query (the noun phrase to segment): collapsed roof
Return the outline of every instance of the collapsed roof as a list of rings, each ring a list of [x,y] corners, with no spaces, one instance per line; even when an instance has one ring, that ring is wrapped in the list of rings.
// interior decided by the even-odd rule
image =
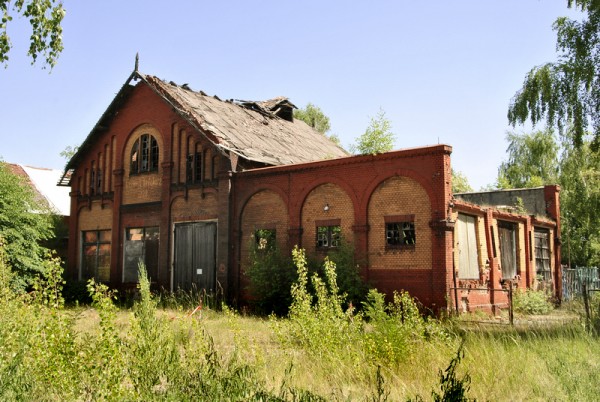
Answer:
[[[187,84],[179,86],[172,82],[167,82],[153,76],[134,71],[121,89],[71,160],[67,164],[64,175],[59,184],[67,186],[70,179],[68,173],[76,167],[82,157],[93,144],[97,135],[106,130],[119,108],[128,97],[136,85],[147,85],[191,125],[204,135],[219,149],[226,154],[235,154],[248,160],[269,165],[280,165],[300,163],[348,156],[347,152],[323,135],[302,121],[293,118],[292,112],[295,107],[286,97],[279,97],[265,101],[222,100],[215,96],[208,96],[204,92],[191,90]],[[131,83],[140,80],[137,84]]]

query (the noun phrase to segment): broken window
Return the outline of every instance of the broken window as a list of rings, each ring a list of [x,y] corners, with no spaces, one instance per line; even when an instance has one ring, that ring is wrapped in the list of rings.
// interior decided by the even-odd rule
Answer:
[[[82,231],[82,253],[80,279],[85,281],[93,277],[96,281],[107,282],[110,280],[110,267],[111,245],[111,230],[95,230],[91,231]]]
[[[549,231],[546,229],[535,228],[534,233],[535,242],[534,247],[534,251],[536,267],[536,274],[539,281],[551,281],[550,250]]]
[[[476,217],[459,213],[455,228],[456,240],[456,246],[458,254],[458,277],[462,279],[479,279],[479,273],[478,254],[476,232]]]
[[[148,134],[143,134],[136,141],[133,146],[131,151],[130,168],[130,173],[135,174],[145,172],[158,171],[159,155],[159,151],[158,144],[155,138]]]
[[[138,282],[138,263],[141,262],[145,264],[149,279],[156,280],[156,276],[158,272],[159,242],[159,227],[140,227],[138,228],[127,228],[125,233],[124,252],[123,282]]]
[[[416,243],[416,236],[414,220],[414,215],[398,215],[396,216],[388,216],[384,217],[385,221],[385,240],[386,248],[400,248],[408,246],[414,246]]]
[[[257,229],[254,234],[255,240],[255,246],[257,250],[262,251],[267,251],[272,250],[276,248],[276,229]]]
[[[196,152],[196,153],[188,155],[186,161],[186,181],[188,184],[195,183],[199,183],[203,181],[204,168],[203,167],[202,152]]]
[[[341,225],[331,225],[329,226],[317,226],[317,234],[316,245],[318,249],[334,248],[340,246],[341,234]]]
[[[498,221],[498,234],[500,246],[500,259],[502,271],[502,279],[512,279],[516,277],[518,271],[517,266],[518,262],[517,255],[517,249],[516,224],[508,222]]]

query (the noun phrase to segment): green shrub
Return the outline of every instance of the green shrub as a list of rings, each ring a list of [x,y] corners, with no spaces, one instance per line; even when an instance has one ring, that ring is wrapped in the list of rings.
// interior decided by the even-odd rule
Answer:
[[[431,338],[444,339],[450,337],[437,320],[431,320],[422,316],[414,299],[406,292],[394,292],[393,302],[385,305],[385,295],[374,289],[369,292],[364,306],[364,313],[369,325],[364,337],[364,345],[367,354],[383,364],[397,364],[406,359],[420,343]]]
[[[353,246],[342,238],[339,246],[328,251],[327,255],[327,259],[334,262],[337,276],[337,285],[341,294],[345,294],[344,309],[353,306],[358,309],[360,309],[367,296],[369,290],[369,286],[360,275],[359,268],[360,263],[356,260]],[[324,265],[321,261],[320,263],[314,264],[314,268],[309,270],[318,273],[321,277],[325,277],[323,269]]]
[[[291,291],[291,287],[296,279],[296,274],[291,259],[283,255],[276,246],[262,248],[252,247],[250,261],[250,265],[246,271],[246,275],[249,279],[249,290],[252,296],[251,304],[255,312],[267,315],[273,313],[279,316],[283,316],[287,315],[292,300]]]
[[[513,293],[513,307],[516,312],[528,315],[542,315],[550,313],[553,309],[553,304],[549,301],[546,293],[542,291],[535,291],[530,289],[524,290],[526,291],[519,290]]]

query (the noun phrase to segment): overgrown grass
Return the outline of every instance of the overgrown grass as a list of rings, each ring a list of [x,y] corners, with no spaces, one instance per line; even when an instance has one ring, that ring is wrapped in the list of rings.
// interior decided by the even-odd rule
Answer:
[[[35,293],[19,296],[7,287],[11,275],[0,255],[0,400],[38,400],[42,401],[83,400],[251,400],[272,401],[351,400],[366,401],[429,400],[454,395],[482,400],[600,400],[600,340],[585,331],[581,321],[526,331],[503,326],[492,329],[473,328],[463,329],[455,323],[421,318],[412,299],[403,293],[397,294],[392,304],[386,304],[381,293],[371,292],[361,314],[343,308],[344,297],[337,293],[334,263],[327,263],[323,269],[324,277],[309,277],[303,266],[303,256],[298,249],[296,259],[300,280],[295,284],[289,318],[266,319],[242,316],[227,308],[219,312],[205,306],[192,315],[190,306],[163,309],[158,306],[160,300],[151,294],[141,266],[139,298],[131,309],[119,309],[115,303],[115,294],[101,284],[90,282],[88,286],[93,302],[92,308],[64,308],[60,294],[59,269],[48,269],[48,276],[39,280]],[[315,299],[305,290],[310,279],[316,292]]]

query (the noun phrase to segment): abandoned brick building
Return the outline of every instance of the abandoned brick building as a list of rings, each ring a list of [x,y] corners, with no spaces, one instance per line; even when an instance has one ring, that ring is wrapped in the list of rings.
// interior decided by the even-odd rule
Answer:
[[[520,213],[470,200],[453,196],[451,186],[450,146],[440,145],[402,150],[376,155],[351,156],[324,136],[292,117],[294,105],[282,97],[262,102],[224,100],[140,73],[135,69],[71,160],[60,183],[71,187],[71,211],[68,273],[71,279],[83,280],[92,277],[120,288],[136,283],[138,260],[145,261],[152,282],[167,289],[198,287],[211,291],[222,289],[228,300],[241,300],[246,282],[244,274],[252,238],[259,230],[275,240],[280,248],[287,251],[297,244],[316,257],[338,246],[341,237],[353,244],[362,276],[381,291],[407,290],[425,305],[436,309],[451,307],[454,299],[465,309],[501,304],[503,295],[463,289],[481,287],[496,289],[511,281],[525,288],[545,283],[557,293],[560,261],[558,187],[548,187],[526,199],[542,198],[543,207],[534,212]]]

